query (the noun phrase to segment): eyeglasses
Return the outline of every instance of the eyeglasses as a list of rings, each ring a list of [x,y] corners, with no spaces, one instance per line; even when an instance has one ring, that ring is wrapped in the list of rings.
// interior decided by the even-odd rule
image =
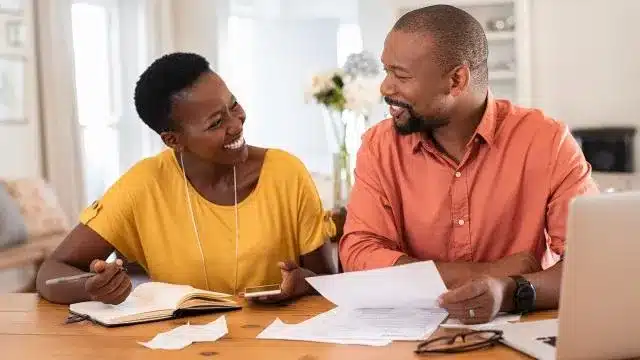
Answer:
[[[417,354],[442,353],[459,353],[483,349],[494,346],[502,339],[503,332],[499,330],[477,330],[458,334],[451,336],[443,336],[425,341],[419,344],[414,352]]]

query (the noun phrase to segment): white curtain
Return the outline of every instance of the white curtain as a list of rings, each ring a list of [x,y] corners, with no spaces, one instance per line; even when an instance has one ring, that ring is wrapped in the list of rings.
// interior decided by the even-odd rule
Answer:
[[[82,145],[77,117],[74,69],[74,58],[71,13],[72,0],[35,0],[38,46],[39,86],[41,90],[40,104],[43,139],[44,168],[45,176],[55,189],[62,207],[73,222],[90,199],[85,199],[85,180],[83,176]],[[164,147],[158,136],[149,129],[138,119],[133,103],[133,87],[140,72],[154,59],[174,49],[173,0],[117,0],[120,9],[119,20],[121,29],[119,37],[123,59],[118,75],[120,79],[116,82],[122,84],[122,99],[123,105],[120,133],[123,134],[120,145],[123,150],[119,159],[121,173],[142,157],[157,153]]]
[[[155,59],[165,54],[175,51],[175,33],[173,7],[174,5],[173,0],[140,0],[142,24],[141,39],[139,39],[139,45],[144,47],[143,51],[144,55],[142,59],[142,68],[146,67]],[[143,138],[143,156],[149,156],[155,154],[164,149],[164,145],[158,135],[146,127],[144,130],[146,135]],[[137,121],[141,124],[141,119]]]
[[[38,47],[38,57],[41,119],[43,136],[44,172],[46,177],[56,191],[62,207],[71,218],[75,218],[81,209],[84,185],[82,177],[81,158],[75,109],[75,97],[73,66],[73,53],[71,37],[71,0],[37,0],[35,1]]]

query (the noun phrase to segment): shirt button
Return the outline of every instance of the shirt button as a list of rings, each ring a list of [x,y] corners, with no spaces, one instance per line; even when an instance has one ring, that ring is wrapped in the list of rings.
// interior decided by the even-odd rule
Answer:
[[[461,172],[456,172],[455,175],[455,177],[459,178],[460,176],[461,178]]]
[[[465,221],[463,219],[459,219],[457,223],[460,225],[464,225]]]

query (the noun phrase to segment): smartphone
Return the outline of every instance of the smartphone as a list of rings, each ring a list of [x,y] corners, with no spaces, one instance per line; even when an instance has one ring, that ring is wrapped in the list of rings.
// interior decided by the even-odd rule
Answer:
[[[274,284],[270,285],[266,285],[262,286],[250,287],[245,288],[244,297],[247,298],[252,298],[264,296],[277,295],[281,293],[280,284]]]

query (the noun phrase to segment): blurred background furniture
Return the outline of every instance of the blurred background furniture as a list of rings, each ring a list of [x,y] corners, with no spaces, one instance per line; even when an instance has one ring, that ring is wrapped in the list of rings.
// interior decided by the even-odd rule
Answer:
[[[0,180],[0,292],[30,292],[35,290],[35,281],[37,270],[46,257],[53,251],[64,238],[70,229],[68,221],[62,210],[52,189],[44,180],[37,178],[26,178],[14,180]]]

